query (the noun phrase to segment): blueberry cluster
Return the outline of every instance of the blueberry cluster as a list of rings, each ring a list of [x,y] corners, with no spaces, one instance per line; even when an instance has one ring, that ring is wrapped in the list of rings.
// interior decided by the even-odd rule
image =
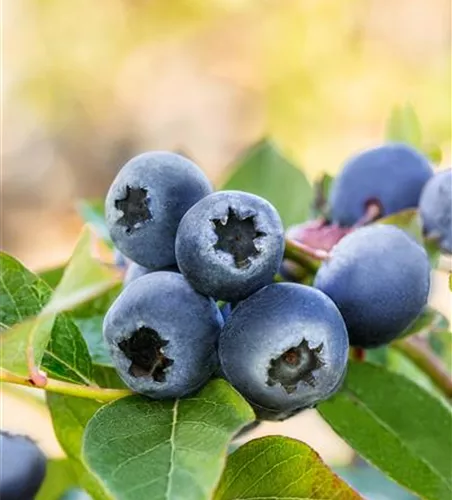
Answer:
[[[209,181],[195,164],[179,155],[165,152],[151,152],[134,157],[119,172],[106,197],[107,225],[126,271],[123,291],[112,305],[104,320],[104,337],[119,375],[132,390],[156,399],[183,397],[199,389],[213,376],[223,376],[252,404],[260,419],[284,419],[327,398],[338,390],[345,375],[350,345],[366,348],[383,345],[397,337],[422,311],[428,298],[430,269],[426,251],[407,234],[394,226],[370,223],[385,215],[418,205],[422,191],[421,212],[427,233],[441,236],[444,247],[450,244],[450,212],[448,233],[446,216],[437,215],[447,205],[444,180],[436,181],[429,163],[420,153],[404,145],[392,144],[367,151],[351,159],[334,182],[329,201],[331,209],[329,220],[315,221],[290,229],[287,238],[325,252],[326,256],[310,286],[298,283],[274,282],[275,275],[284,276],[290,262],[284,261],[285,235],[279,214],[269,202],[258,196],[240,191],[213,191]]]

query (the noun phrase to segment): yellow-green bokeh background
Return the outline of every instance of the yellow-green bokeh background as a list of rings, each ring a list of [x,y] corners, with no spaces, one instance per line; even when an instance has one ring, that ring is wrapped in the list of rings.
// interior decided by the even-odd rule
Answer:
[[[227,166],[240,151],[264,134],[271,136],[284,152],[313,177],[323,171],[335,172],[347,154],[382,141],[385,120],[394,104],[412,103],[421,120],[425,142],[440,144],[446,163],[450,157],[450,3],[446,0],[332,0],[7,0],[3,2],[3,146],[4,224],[3,245],[34,267],[54,263],[68,254],[80,225],[71,208],[76,197],[102,196],[116,171],[127,158],[146,149],[179,149],[191,154],[217,184],[226,174]],[[55,242],[53,250],[41,250],[43,238]],[[16,228],[32,222],[26,236]]]

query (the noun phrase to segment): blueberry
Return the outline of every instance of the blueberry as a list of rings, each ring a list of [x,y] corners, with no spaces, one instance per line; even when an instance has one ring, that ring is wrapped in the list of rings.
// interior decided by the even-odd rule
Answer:
[[[135,262],[131,262],[127,269],[127,270],[124,276],[123,285],[125,287],[129,285],[130,283],[143,276],[150,273],[152,271],[145,267],[141,266]]]
[[[266,286],[239,304],[228,319],[220,336],[219,357],[225,377],[258,410],[257,417],[268,419],[269,415],[287,418],[294,413],[310,407],[327,398],[337,390],[346,368],[348,352],[348,340],[345,324],[336,306],[325,294],[311,287],[289,283],[279,283]]]
[[[153,271],[134,262],[130,262],[128,267],[124,276],[123,285],[125,287],[140,277],[153,272]],[[168,266],[162,269],[157,269],[160,271],[164,271],[179,272],[177,266],[173,265],[174,266]]]
[[[417,207],[422,189],[433,173],[427,158],[411,147],[403,144],[392,143],[367,150],[351,158],[345,165],[333,183],[330,199],[332,221],[343,226],[352,226],[364,217],[369,205],[375,204],[379,211],[379,216],[385,216],[405,209]]]
[[[128,267],[130,262],[117,248],[114,248],[113,256],[115,265],[120,269],[125,270],[127,270]]]
[[[403,231],[395,226],[377,224],[359,229],[343,238],[332,250],[330,258],[321,265],[314,282],[314,286],[326,293],[337,305],[346,323],[351,345],[366,348],[384,345],[398,336],[418,315],[427,302],[430,279],[430,271],[428,258],[424,249]]]
[[[106,221],[112,239],[119,251],[135,262],[150,269],[156,269],[175,264],[174,245],[177,228],[182,217],[190,207],[213,190],[203,172],[192,162],[176,154],[165,152],[148,152],[132,158],[120,171],[110,187],[105,203]]]
[[[226,321],[230,315],[232,311],[232,307],[231,303],[227,302],[228,303],[224,303],[220,308],[221,313],[223,317],[224,321]]]
[[[441,249],[445,252],[452,253],[452,170],[450,169],[438,173],[426,184],[422,192],[419,207],[424,233],[427,238],[438,240]]]
[[[204,385],[217,368],[217,358],[216,349],[219,333],[223,325],[221,313],[213,300],[194,291],[182,275],[174,272],[158,271],[140,277],[127,286],[112,305],[104,319],[104,337],[109,349],[113,363],[124,382],[133,390],[153,398],[175,398],[184,396],[195,391]]]
[[[271,282],[281,263],[284,249],[284,235],[281,220],[276,210],[269,202],[255,195],[238,191],[224,191],[209,195],[192,207],[182,219],[176,236],[176,257],[179,268],[195,289],[204,294],[222,300],[235,302],[244,299],[260,288]]]
[[[29,438],[25,436],[13,435],[1,430],[0,435],[0,456],[1,462],[0,473],[0,498],[3,500],[32,500],[37,493],[44,479],[46,471],[46,457],[37,445]]]

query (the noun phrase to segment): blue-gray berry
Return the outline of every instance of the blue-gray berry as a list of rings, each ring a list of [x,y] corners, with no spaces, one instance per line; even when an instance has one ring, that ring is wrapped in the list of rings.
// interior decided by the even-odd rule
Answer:
[[[433,175],[433,171],[426,157],[408,145],[395,143],[390,143],[359,153],[346,162],[342,170],[334,180],[330,197],[331,214],[333,222],[345,226],[352,226],[362,218],[370,204],[376,204],[380,210],[380,216],[385,216],[405,209],[417,207],[422,189],[426,183]]]
[[[191,161],[177,154],[157,151],[142,154],[133,158],[123,166],[110,187],[105,204],[106,222],[112,239],[119,251],[135,262],[150,269],[156,269],[175,264],[174,245],[177,228],[182,217],[192,205],[208,194],[212,192],[212,186],[201,170]]]
[[[448,169],[437,173],[425,186],[422,192],[420,200],[419,209],[424,233],[427,238],[436,239],[439,243],[440,248],[445,252],[452,253],[452,170]]]
[[[311,287],[290,283],[270,284],[237,305],[228,319],[220,336],[219,357],[224,375],[245,398],[258,409],[257,416],[266,419],[268,414],[285,418],[303,409],[311,407],[332,395],[338,388],[346,368],[348,353],[348,339],[345,324],[335,304],[323,293]]]
[[[430,280],[430,267],[426,252],[418,243],[399,228],[389,225],[375,224],[357,230],[344,237],[332,250],[330,258],[323,262],[315,278],[314,286],[326,293],[337,305],[346,323],[351,345],[366,348],[384,345],[398,336],[419,314],[427,302]]]
[[[204,294],[221,300],[235,302],[245,298],[271,282],[281,263],[284,249],[284,233],[281,220],[275,208],[267,201],[253,194],[237,191],[223,191],[208,195],[191,208],[183,218],[178,229],[176,240],[176,257],[179,268],[195,289]]]
[[[104,319],[103,332],[113,363],[124,382],[133,390],[153,398],[178,398],[194,392],[207,382],[218,366],[216,348],[220,331],[223,325],[221,313],[213,300],[196,292],[180,273],[158,271],[140,277],[127,286],[112,305]]]
[[[32,500],[37,493],[45,477],[47,460],[45,456],[38,446],[29,437],[18,435],[13,435],[4,431],[0,431],[0,498],[3,500]]]

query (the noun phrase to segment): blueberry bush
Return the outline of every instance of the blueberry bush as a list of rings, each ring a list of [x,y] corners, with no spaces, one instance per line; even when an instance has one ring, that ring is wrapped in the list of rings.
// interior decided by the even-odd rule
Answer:
[[[47,460],[37,446],[26,437],[1,433],[2,458],[1,499],[57,500],[76,488],[96,500],[358,499],[361,495],[335,474],[307,444],[282,436],[267,436],[238,446],[235,439],[265,420],[285,420],[313,407],[358,455],[418,498],[446,500],[452,497],[451,335],[447,319],[427,305],[431,270],[438,267],[440,252],[450,252],[450,174],[436,174],[439,150],[423,143],[418,120],[411,106],[396,107],[389,118],[384,145],[354,154],[334,179],[326,175],[314,185],[267,139],[250,148],[231,168],[231,176],[217,192],[194,162],[172,153],[152,152],[133,157],[119,172],[105,200],[82,200],[78,209],[86,224],[68,264],[36,275],[11,255],[0,254],[1,384],[15,384],[44,390],[55,433],[67,457]]]

